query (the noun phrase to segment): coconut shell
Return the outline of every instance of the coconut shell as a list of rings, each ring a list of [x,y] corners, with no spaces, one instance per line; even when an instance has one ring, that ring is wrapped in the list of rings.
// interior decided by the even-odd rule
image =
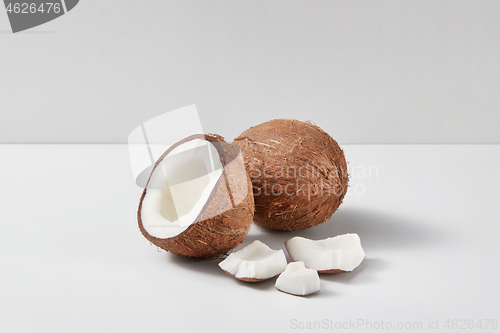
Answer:
[[[358,268],[364,260],[363,258],[363,261],[356,267],[352,270],[351,271],[347,271],[339,269],[334,269],[322,270],[318,270],[318,273],[323,274],[333,274],[348,273],[352,272]]]
[[[225,270],[222,270],[226,273],[232,277],[237,279],[241,281],[248,282],[259,282],[267,280],[272,278],[272,277],[264,279],[251,278],[243,277],[237,277],[234,275]]]
[[[217,151],[222,165],[224,169],[221,175],[197,218],[186,230],[171,238],[157,238],[147,233],[142,223],[141,216],[142,203],[147,192],[147,184],[140,199],[137,217],[140,230],[144,236],[153,244],[167,251],[183,256],[201,258],[212,258],[225,254],[242,242],[248,232],[253,219],[254,211],[254,201],[251,188],[251,182],[245,170],[239,148],[234,145],[226,143],[222,137],[214,134],[206,135],[199,134],[188,137],[170,147],[156,162],[148,180],[148,185],[154,171],[159,164],[173,149],[182,144],[195,139],[205,140],[213,144]]]
[[[295,296],[306,298],[311,295],[319,294],[320,290],[317,291],[309,294],[304,295],[300,295],[287,292],[286,292],[275,287],[275,289],[282,293],[290,295]]]
[[[279,230],[301,230],[326,222],[338,208],[342,202],[348,187],[348,171],[344,153],[335,140],[320,128],[311,123],[294,120],[276,119],[250,128],[237,137],[234,141],[242,150],[246,167],[251,179],[255,202],[255,212],[254,221],[259,225],[267,228]]]

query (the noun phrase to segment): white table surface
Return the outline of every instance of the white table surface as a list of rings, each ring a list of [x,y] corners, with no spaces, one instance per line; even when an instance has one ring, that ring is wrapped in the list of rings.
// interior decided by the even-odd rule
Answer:
[[[306,331],[309,324],[318,331],[341,331],[339,325],[350,331],[384,331],[382,327],[406,332],[443,331],[500,331],[491,321],[486,329],[487,320],[500,320],[500,226],[500,145],[347,145],[343,147],[353,169],[351,187],[343,205],[326,224],[300,232],[269,232],[254,225],[241,247],[258,238],[274,248],[284,248],[284,241],[295,235],[319,239],[353,231],[360,235],[367,257],[363,264],[353,273],[321,277],[321,293],[307,298],[296,297],[275,291],[274,280],[253,284],[237,281],[219,269],[217,260],[202,261],[181,258],[157,249],[142,236],[137,226],[136,211],[141,189],[134,184],[126,145],[0,145],[0,202],[1,212],[0,239],[0,332],[273,332]],[[481,319],[482,329],[460,329],[464,323],[477,325]]]

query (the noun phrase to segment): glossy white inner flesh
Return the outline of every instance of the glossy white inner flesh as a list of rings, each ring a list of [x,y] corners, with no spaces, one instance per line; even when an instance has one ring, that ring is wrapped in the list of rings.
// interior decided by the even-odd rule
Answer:
[[[276,288],[284,292],[291,294],[303,296],[318,292],[320,289],[320,280],[317,271],[313,269],[306,268],[303,262],[299,261],[289,263],[284,272],[277,278],[275,285]]]
[[[189,227],[196,219],[207,201],[223,170],[217,151],[214,146],[205,140],[195,139],[177,147],[165,157],[152,174],[142,205],[141,216],[142,223],[146,231],[151,235],[158,238],[168,238],[178,235]]]
[[[365,254],[361,246],[360,237],[356,234],[346,234],[317,241],[299,237],[295,237],[289,240],[285,243],[288,252],[291,258],[296,261],[303,261],[306,267],[320,271],[336,269],[349,272],[358,267],[365,258]]]
[[[283,250],[274,250],[270,248],[265,244],[257,240],[240,250],[229,255],[226,259],[219,263],[219,266],[225,271],[238,278],[249,278],[262,280],[270,278],[282,272],[286,268],[287,264],[286,258]]]

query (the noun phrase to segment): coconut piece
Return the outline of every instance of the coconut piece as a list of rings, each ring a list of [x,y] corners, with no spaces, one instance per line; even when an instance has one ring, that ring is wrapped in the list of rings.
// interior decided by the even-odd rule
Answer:
[[[253,218],[254,206],[250,180],[245,170],[242,157],[238,147],[227,143],[219,135],[193,135],[171,146],[156,162],[140,199],[137,216],[140,230],[150,242],[167,251],[188,257],[209,258],[224,254],[239,244],[247,234]]]
[[[272,229],[283,230],[301,230],[326,222],[338,208],[342,202],[348,188],[348,171],[346,161],[342,150],[334,139],[321,129],[313,124],[296,120],[277,119],[269,121],[251,128],[239,135],[234,141],[242,150],[246,167],[252,181],[256,209],[254,220],[258,225]]]
[[[257,240],[238,251],[231,253],[227,258],[219,263],[219,266],[228,274],[240,280],[250,282],[256,282],[265,280],[273,277],[283,272],[287,265],[287,261],[283,250],[274,250],[270,248],[265,244]]]
[[[365,258],[365,254],[361,246],[360,237],[356,234],[345,234],[321,240],[312,240],[301,237],[294,237],[285,242],[286,248],[292,260],[303,261],[307,267],[314,269],[321,273],[331,274],[336,273],[350,272],[357,268]]]
[[[315,293],[320,290],[320,279],[316,270],[305,267],[304,262],[300,261],[292,262],[288,264],[285,270],[277,279],[275,285],[276,289],[283,292],[294,295],[303,296]]]

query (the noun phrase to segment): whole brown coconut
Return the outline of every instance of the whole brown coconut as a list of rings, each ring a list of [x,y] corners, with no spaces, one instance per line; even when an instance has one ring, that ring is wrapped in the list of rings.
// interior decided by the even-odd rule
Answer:
[[[254,220],[257,224],[267,228],[279,230],[302,230],[319,224],[328,220],[342,202],[347,190],[349,177],[346,161],[342,150],[334,139],[317,126],[310,123],[293,120],[275,119],[250,128],[237,137],[234,141],[242,150],[246,167],[252,181],[255,204],[255,213]]]
[[[167,251],[184,256],[202,258],[210,258],[225,254],[240,243],[248,233],[254,214],[254,203],[250,180],[245,170],[242,156],[238,147],[234,145],[226,143],[223,138],[217,135],[193,135],[173,145],[156,162],[141,197],[137,214],[139,227],[143,235],[153,244]],[[156,220],[162,219],[165,214],[171,214],[171,212],[162,212],[162,216],[154,213],[155,205],[161,206],[161,200],[166,200],[170,197],[160,194],[168,190],[160,190],[149,188],[155,170],[162,170],[158,166],[167,158],[171,152],[180,146],[194,140],[199,142],[208,141],[216,150],[212,160],[218,159],[223,169],[218,177],[213,180],[213,188],[208,190],[207,199],[198,204],[202,208],[187,227],[177,234],[164,237],[157,237],[163,230],[172,233],[166,226],[158,232],[153,222],[148,225],[144,220],[145,218],[152,219],[149,215],[155,215]],[[160,199],[150,199],[154,204],[146,203],[150,208],[144,208],[145,200],[149,190],[151,192],[150,197],[157,192]],[[188,172],[190,167],[197,160],[187,160],[181,171]],[[195,175],[195,181],[203,179]],[[171,220],[181,220],[181,217],[176,217]],[[152,211],[145,214],[144,209]]]

